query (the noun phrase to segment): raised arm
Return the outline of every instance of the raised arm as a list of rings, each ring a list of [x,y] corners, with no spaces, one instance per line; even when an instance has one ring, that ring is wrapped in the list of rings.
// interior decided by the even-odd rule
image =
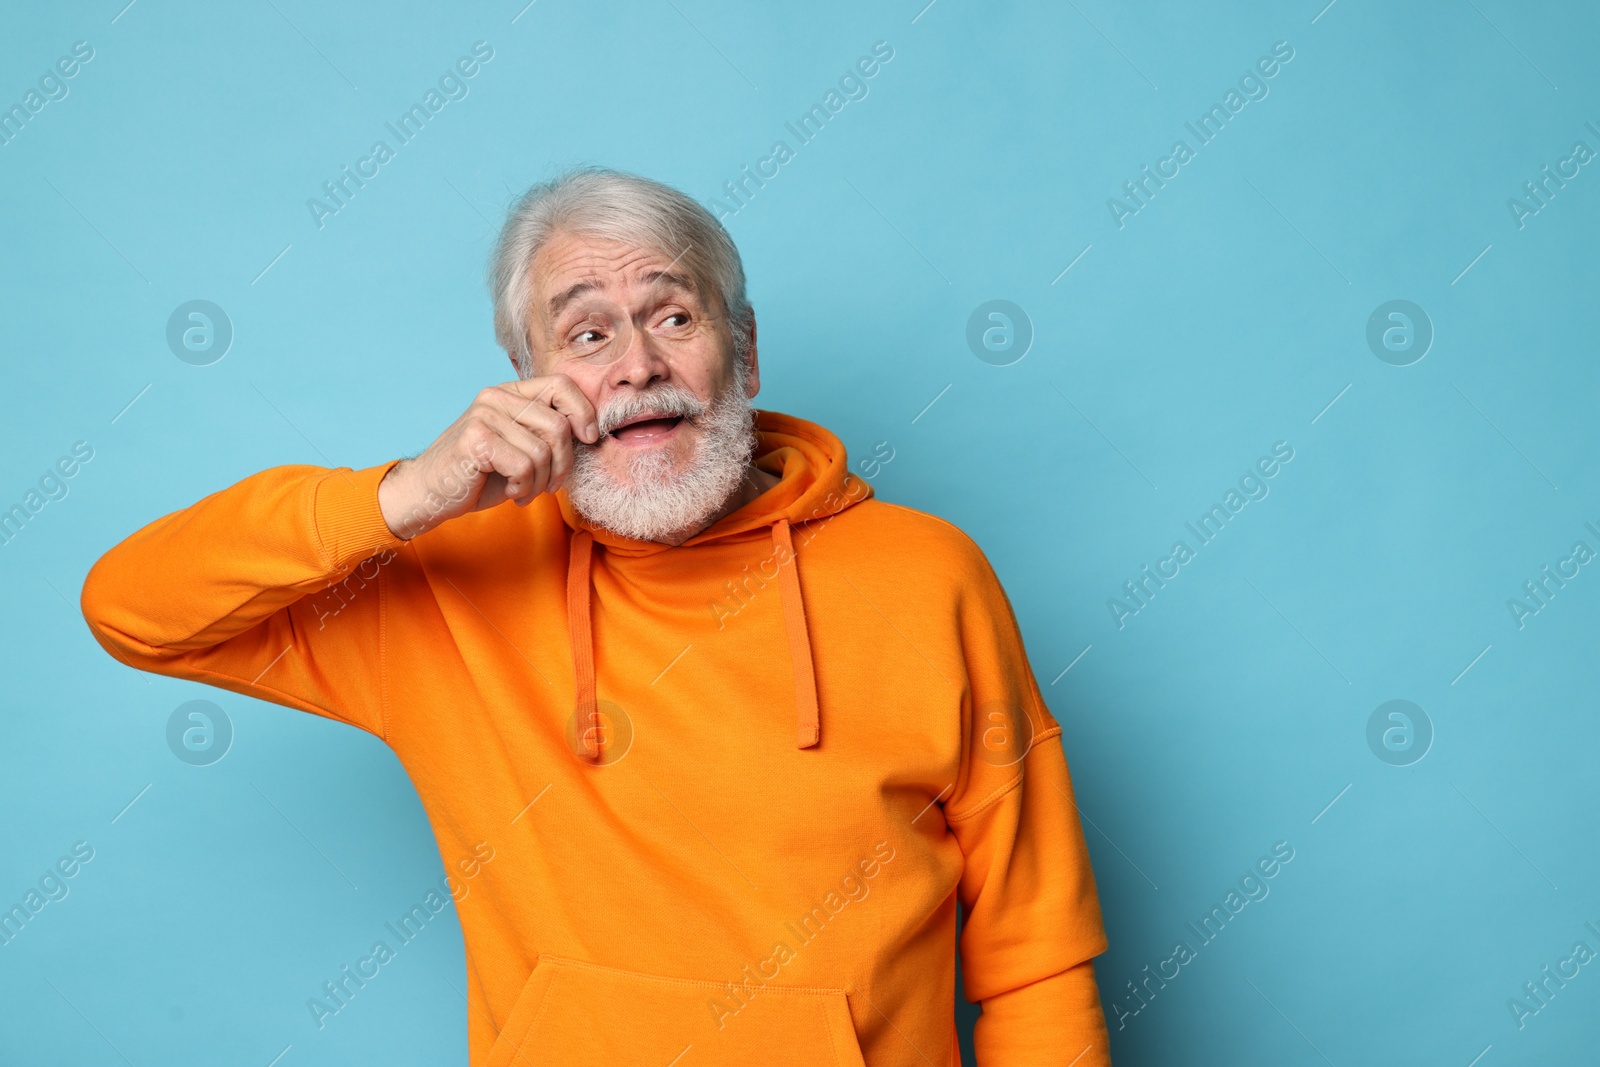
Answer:
[[[377,485],[395,462],[362,470],[290,466],[269,469],[150,523],[107,552],[88,572],[81,595],[82,611],[96,639],[114,658],[139,669],[199,681],[349,722],[382,736],[382,696],[378,685],[380,572],[405,542],[386,526],[377,504]]]
[[[295,465],[269,469],[152,522],[107,552],[91,569],[82,587],[81,608],[96,639],[119,661],[140,669],[195,680],[338,719],[385,736],[381,662],[384,570],[411,537],[462,514],[516,500],[520,505],[558,486],[571,470],[573,434],[595,437],[592,409],[568,379],[557,376],[491,387],[420,456],[358,470]]]

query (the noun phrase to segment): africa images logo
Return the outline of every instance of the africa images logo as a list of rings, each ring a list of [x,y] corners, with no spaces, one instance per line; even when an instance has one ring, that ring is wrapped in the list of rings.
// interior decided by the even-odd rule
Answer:
[[[1168,155],[1158,160],[1153,171],[1149,164],[1141,165],[1141,177],[1123,182],[1124,200],[1114,196],[1107,199],[1107,209],[1118,230],[1125,229],[1126,221],[1147,206],[1167,183],[1180,175],[1182,167],[1196,158],[1198,148],[1208,145],[1220,135],[1234,116],[1242,112],[1248,102],[1265,100],[1270,92],[1268,82],[1296,56],[1293,47],[1286,41],[1278,41],[1272,46],[1271,55],[1263,55],[1237,81],[1238,89],[1230,88],[1219,103],[1215,103],[1193,122],[1185,122],[1184,126],[1195,139],[1195,146],[1180,138],[1174,142]]]

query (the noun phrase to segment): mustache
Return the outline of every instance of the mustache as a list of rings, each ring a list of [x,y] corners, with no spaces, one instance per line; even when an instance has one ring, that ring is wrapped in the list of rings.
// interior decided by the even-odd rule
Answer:
[[[596,416],[601,437],[609,436],[618,427],[645,416],[664,417],[679,417],[691,422],[696,422],[707,413],[711,405],[683,387],[670,385],[662,385],[620,397],[607,404]]]

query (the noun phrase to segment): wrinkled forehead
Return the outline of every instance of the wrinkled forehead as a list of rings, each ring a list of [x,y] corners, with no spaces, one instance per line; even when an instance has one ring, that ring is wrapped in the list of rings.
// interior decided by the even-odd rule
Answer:
[[[669,293],[700,301],[701,287],[685,264],[682,254],[674,255],[665,250],[594,235],[557,232],[541,248],[531,264],[530,309],[535,321],[554,322],[563,314],[597,299],[628,305],[643,297]]]

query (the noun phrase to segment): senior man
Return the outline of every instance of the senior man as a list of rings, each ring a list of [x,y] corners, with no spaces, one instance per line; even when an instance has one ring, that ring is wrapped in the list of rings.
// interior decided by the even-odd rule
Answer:
[[[958,901],[965,995],[983,1006],[974,1041],[981,1066],[1110,1063],[1092,961],[1108,944],[1058,731],[1030,670],[1011,607],[981,550],[946,521],[876,499],[832,432],[800,418],[751,408],[760,384],[755,325],[739,254],[721,224],[691,198],[646,178],[588,167],[531,188],[513,207],[490,264],[496,333],[519,378],[487,389],[420,455],[360,469],[288,465],[260,472],[142,528],[98,560],[84,583],[81,606],[98,641],[119,661],[330,717],[374,733],[399,755],[425,806],[456,894],[467,954],[469,1060],[475,1065],[905,1065],[959,1063],[954,1001]],[[352,972],[307,1009],[319,1020],[361,984]]]

